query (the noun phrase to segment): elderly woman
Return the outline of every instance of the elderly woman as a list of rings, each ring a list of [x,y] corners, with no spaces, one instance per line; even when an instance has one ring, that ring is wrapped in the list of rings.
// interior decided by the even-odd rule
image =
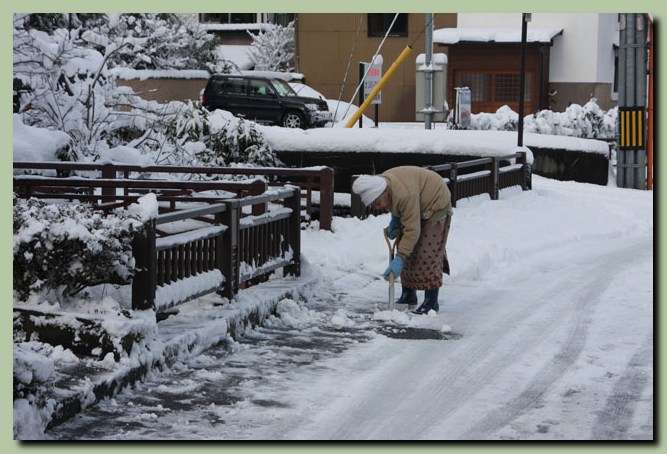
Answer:
[[[402,235],[398,243],[397,254],[384,273],[385,280],[389,278],[389,273],[393,272],[396,279],[401,275],[402,292],[397,304],[417,305],[417,290],[425,290],[424,302],[413,312],[419,314],[427,314],[430,310],[439,311],[438,294],[443,281],[442,272],[449,274],[449,267],[445,249],[452,213],[451,194],[443,178],[434,171],[414,166],[402,166],[388,170],[380,175],[361,175],[354,182],[352,190],[359,195],[364,205],[391,212],[392,217],[387,230],[390,238],[394,239],[402,229]]]

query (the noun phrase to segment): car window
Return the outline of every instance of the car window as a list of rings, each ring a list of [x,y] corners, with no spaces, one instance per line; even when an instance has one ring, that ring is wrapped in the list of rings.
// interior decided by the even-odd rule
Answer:
[[[296,94],[289,84],[282,80],[278,79],[274,79],[270,81],[277,92],[281,96],[296,96]]]
[[[250,88],[250,96],[267,96],[273,93],[271,89],[266,81],[256,80],[252,80],[249,82]]]
[[[224,80],[213,80],[211,86],[211,91],[216,94],[220,94],[223,93],[223,90],[225,82]]]
[[[223,91],[225,94],[238,95],[246,95],[246,80],[242,79],[227,79],[224,84]]]

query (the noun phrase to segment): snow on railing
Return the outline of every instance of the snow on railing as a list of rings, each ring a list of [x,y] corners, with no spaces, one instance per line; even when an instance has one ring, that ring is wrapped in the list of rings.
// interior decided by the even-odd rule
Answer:
[[[238,292],[241,283],[262,280],[280,267],[287,273],[300,275],[300,191],[298,187],[287,186],[282,188],[273,188],[263,194],[237,199],[230,199],[218,204],[161,214],[147,224],[146,234],[138,235],[133,246],[138,271],[133,284],[133,309],[154,309],[158,312],[207,293],[216,291],[231,299]],[[161,232],[168,231],[169,224],[207,217],[216,224],[170,235],[159,236],[158,225]],[[257,205],[261,205],[262,214],[244,215],[244,208],[251,207],[253,212]],[[270,211],[264,211],[268,205]]]

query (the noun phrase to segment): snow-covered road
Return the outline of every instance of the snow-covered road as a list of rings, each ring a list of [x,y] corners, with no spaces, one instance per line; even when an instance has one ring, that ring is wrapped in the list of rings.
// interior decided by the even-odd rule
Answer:
[[[386,311],[387,283],[377,277],[386,265],[387,253],[380,231],[388,221],[387,215],[364,220],[335,219],[334,232],[304,231],[304,272],[322,275],[307,302],[284,300],[279,306],[279,315],[241,341],[215,348],[161,373],[154,373],[144,382],[46,434],[57,439],[109,439],[390,440],[528,440],[653,439],[653,202],[651,193],[553,181],[536,177],[532,192],[507,190],[498,202],[478,198],[458,204],[448,248],[453,271],[440,294],[441,313],[435,318]],[[378,326],[389,324],[453,330],[447,340],[394,339],[378,333]]]

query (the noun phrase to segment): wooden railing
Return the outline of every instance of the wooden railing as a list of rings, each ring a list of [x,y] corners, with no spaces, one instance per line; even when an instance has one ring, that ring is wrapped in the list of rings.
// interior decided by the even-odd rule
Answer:
[[[198,195],[198,192],[215,190],[230,191],[237,197],[262,194],[267,186],[280,186],[290,183],[301,188],[304,208],[304,218],[308,220],[317,218],[321,229],[331,230],[334,206],[334,170],[324,166],[304,168],[261,167],[244,168],[220,167],[143,166],[105,163],[25,162],[14,161],[14,170],[50,172],[53,176],[68,177],[75,174],[80,179],[64,178],[62,182],[45,187],[46,182],[35,175],[14,175],[15,187],[30,192],[41,193],[40,197],[63,198],[58,196],[66,195],[71,200],[75,199],[94,204],[101,209],[112,208],[133,202],[149,188],[160,189],[159,200],[169,202],[172,210],[178,202],[215,202],[215,197]],[[214,175],[238,175],[248,177],[249,183],[211,180]],[[319,203],[316,211],[313,202],[313,191],[319,191]],[[121,180],[138,181],[150,181],[150,183],[120,183]],[[254,208],[256,214],[261,214],[263,209],[259,205]],[[97,180],[98,184],[81,181],[89,179]],[[228,196],[219,196],[216,200],[222,200]],[[174,181],[174,176],[178,176],[180,181]],[[254,183],[253,187],[241,186]],[[224,184],[219,189],[215,184]],[[250,177],[263,177],[254,180]]]
[[[531,167],[527,160],[526,152],[519,152],[499,157],[484,158],[461,162],[430,166],[425,167],[440,174],[446,181],[451,194],[452,205],[455,207],[458,200],[482,194],[488,194],[492,200],[497,200],[501,189],[514,186],[519,186],[524,190],[531,190]],[[380,214],[380,212],[375,212],[369,207],[364,207],[359,196],[353,193],[351,197],[351,215],[356,217],[363,218],[370,214]]]
[[[132,308],[137,309],[155,308],[157,312],[163,312],[176,305],[202,295],[216,291],[231,300],[243,285],[248,285],[265,279],[278,268],[283,268],[283,274],[300,275],[300,190],[295,187],[285,187],[257,196],[228,200],[222,203],[162,214],[147,224],[145,233],[134,238],[133,252],[138,270],[132,285]],[[202,227],[171,235],[160,234],[160,227],[175,222],[198,221],[206,217],[212,217],[212,225]],[[268,203],[281,205],[260,215],[243,216],[243,208]]]
[[[158,312],[215,290],[230,299],[243,287],[264,280],[277,269],[282,268],[285,274],[300,275],[300,234],[302,189],[292,185],[268,187],[266,182],[261,180],[229,181],[215,180],[207,181],[196,180],[184,181],[131,178],[85,178],[80,176],[64,178],[27,175],[14,175],[14,192],[21,198],[33,197],[90,203],[97,208],[108,210],[133,203],[148,192],[155,194],[161,206],[161,213],[146,225],[145,231],[134,238],[133,253],[137,270],[132,283],[132,307],[136,309],[154,308]],[[14,166],[22,169],[23,163]]]
[[[525,151],[498,157],[483,158],[457,163],[450,163],[427,167],[443,176],[448,182],[448,186],[452,195],[452,205],[456,206],[458,200],[482,194],[489,194],[491,200],[497,200],[501,189],[513,186],[519,186],[524,190],[531,189],[531,179],[530,166],[527,162],[527,157]],[[511,164],[513,159],[515,163]]]

